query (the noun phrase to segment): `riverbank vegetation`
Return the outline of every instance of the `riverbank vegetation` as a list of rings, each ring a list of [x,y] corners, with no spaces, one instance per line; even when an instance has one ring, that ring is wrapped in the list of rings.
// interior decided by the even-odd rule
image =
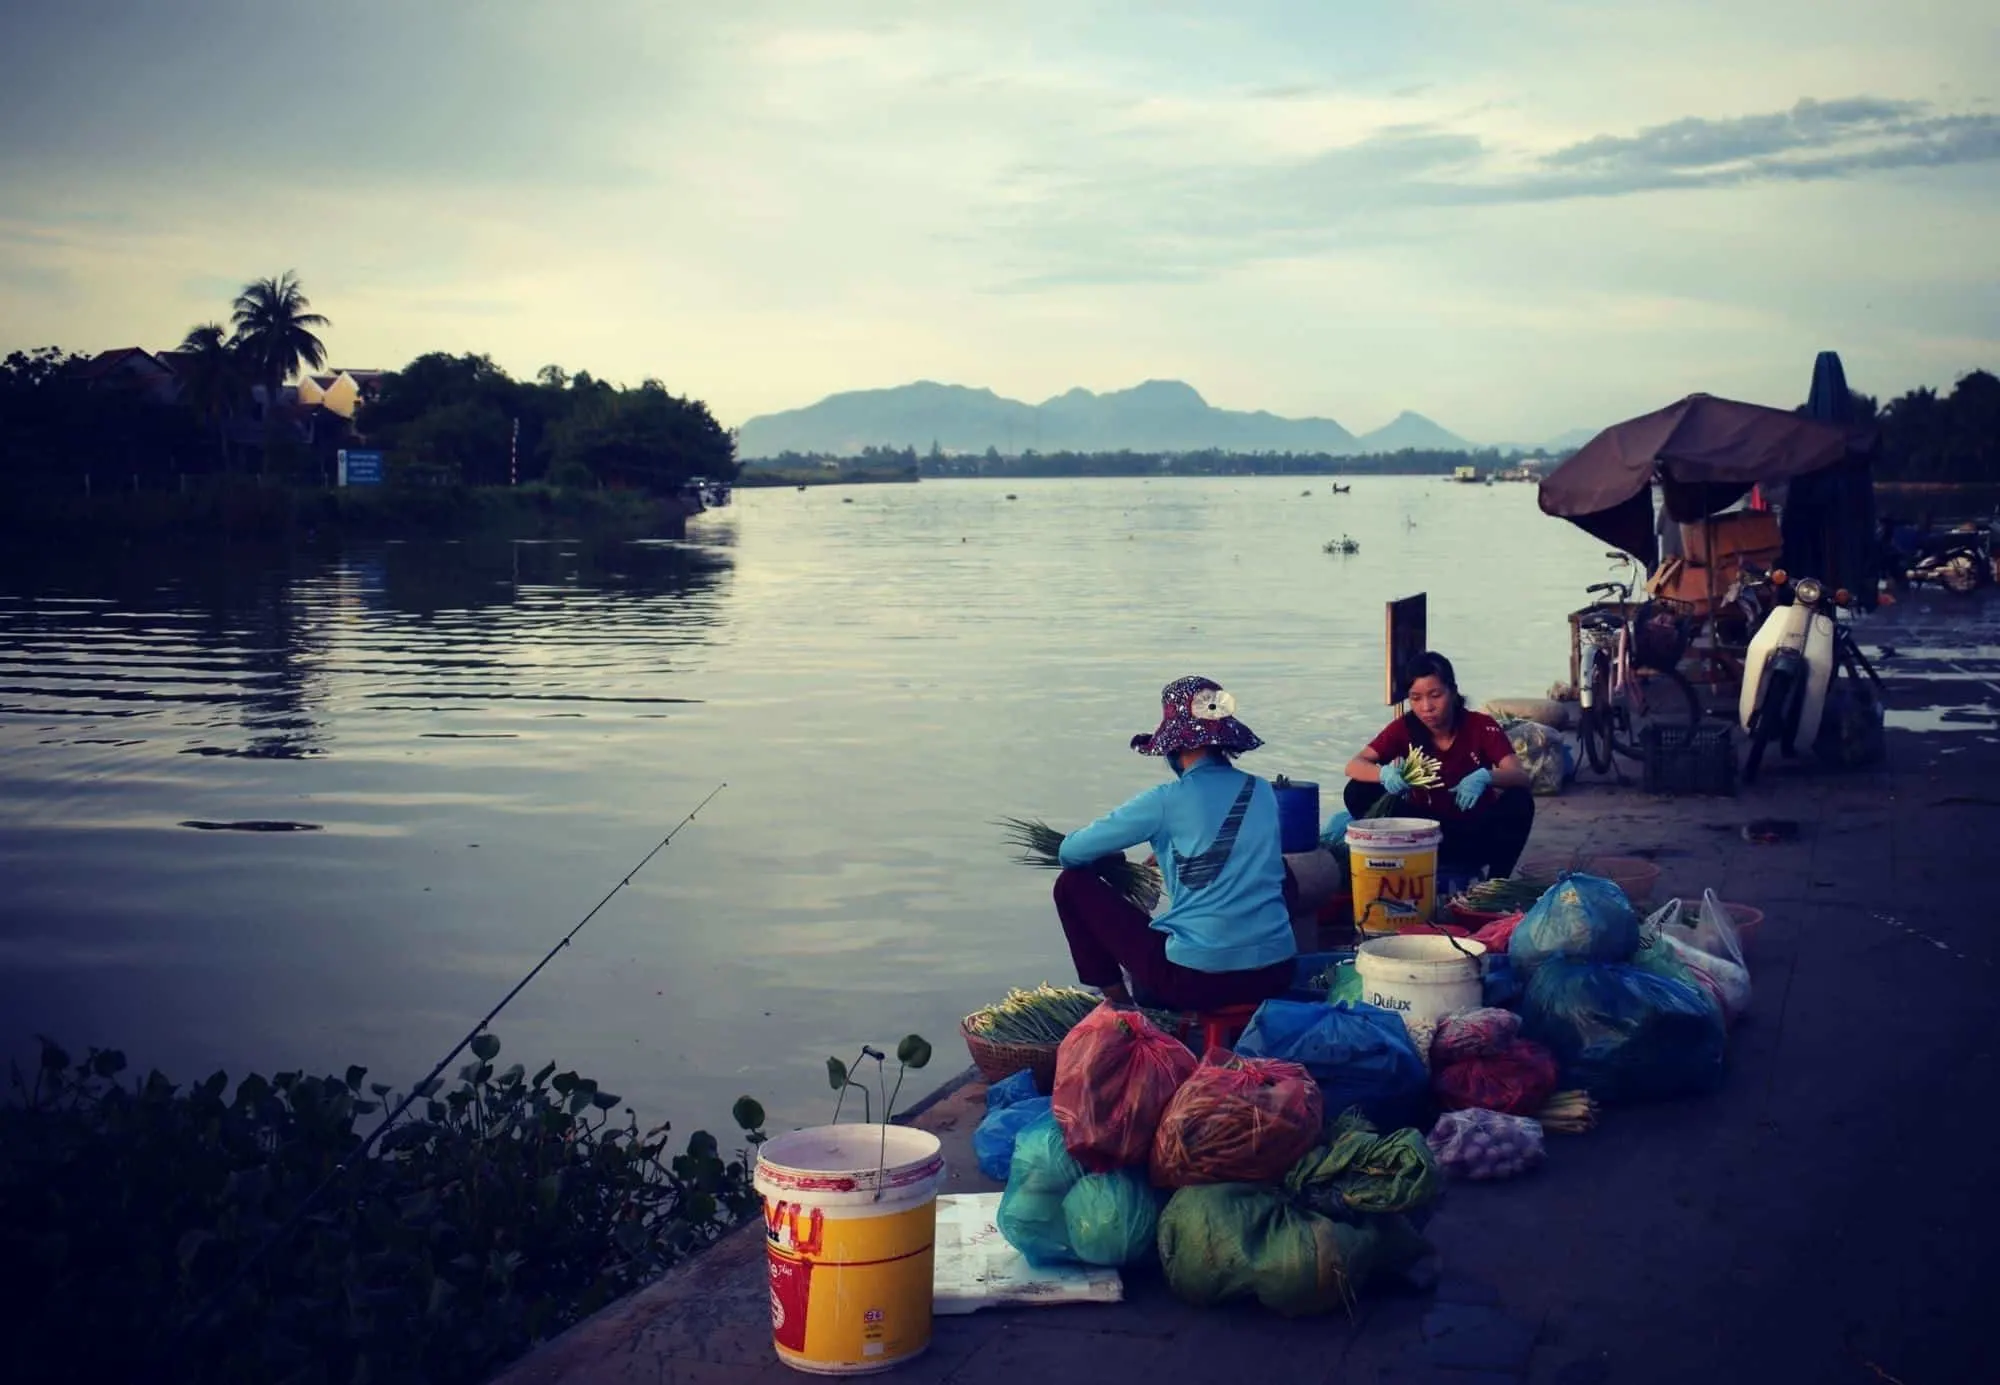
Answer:
[[[335,1077],[293,1072],[177,1084],[157,1072],[131,1079],[122,1053],[94,1049],[78,1060],[45,1040],[33,1072],[16,1072],[0,1114],[0,1311],[9,1381],[142,1380],[169,1382],[474,1382],[755,1215],[750,1175],[765,1113],[746,1097],[733,1110],[742,1146],[731,1152],[704,1130],[674,1142],[666,1125],[645,1130],[617,1096],[573,1072],[497,1065],[500,1040],[483,1033],[453,1086],[421,1092],[409,1115],[297,1216],[309,1198],[360,1145],[356,1122],[371,1127],[398,1095],[356,1066]]]
[[[1948,394],[1920,387],[1879,406],[1873,397],[1850,392],[1859,419],[1877,423],[1882,430],[1883,456],[1876,470],[1877,481],[1888,483],[1944,483],[2000,486],[2000,377],[1979,369],[1960,377]]]
[[[328,358],[318,332],[329,325],[290,273],[248,283],[231,306],[230,322],[197,324],[172,350],[120,349],[85,357],[53,346],[14,352],[0,363],[0,489],[10,530],[31,532],[51,524],[116,532],[155,521],[199,528],[225,517],[290,526],[303,510],[325,523],[355,525],[381,519],[369,533],[392,534],[501,513],[544,514],[567,505],[571,521],[631,511],[623,502],[468,500],[479,491],[540,484],[547,495],[617,491],[682,503],[695,480],[730,481],[735,475],[734,441],[701,401],[674,394],[656,379],[629,388],[551,364],[530,381],[514,380],[487,355],[425,353],[398,370],[318,373]],[[381,453],[381,485],[366,488],[399,498],[352,501],[353,485],[332,502],[341,450]],[[244,497],[273,486],[295,493],[286,503]],[[96,504],[102,496],[152,495],[146,503]],[[411,498],[410,491],[459,490],[453,499]]]

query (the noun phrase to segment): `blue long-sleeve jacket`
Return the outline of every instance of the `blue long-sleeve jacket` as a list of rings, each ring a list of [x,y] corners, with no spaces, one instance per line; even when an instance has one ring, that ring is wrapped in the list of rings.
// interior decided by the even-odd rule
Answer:
[[[1296,944],[1283,894],[1284,869],[1275,793],[1269,783],[1220,761],[1202,760],[1176,780],[1148,789],[1094,822],[1065,836],[1058,855],[1062,866],[1077,866],[1149,841],[1160,866],[1168,907],[1150,926],[1167,934],[1166,956],[1176,964],[1209,973],[1250,970],[1282,962],[1296,955]]]

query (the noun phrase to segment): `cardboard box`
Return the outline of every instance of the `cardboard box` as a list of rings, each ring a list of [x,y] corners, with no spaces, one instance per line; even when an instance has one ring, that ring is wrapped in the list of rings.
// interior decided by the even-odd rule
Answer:
[[[1769,567],[1782,553],[1782,538],[1778,516],[1772,511],[1737,511],[1681,525],[1683,554],[1690,565],[1727,567],[1730,571],[1722,586],[1732,579],[1740,558],[1747,558],[1760,567]]]

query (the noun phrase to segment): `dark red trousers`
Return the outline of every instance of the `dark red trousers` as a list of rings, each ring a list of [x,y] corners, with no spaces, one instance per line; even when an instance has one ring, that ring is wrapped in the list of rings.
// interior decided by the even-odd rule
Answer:
[[[1232,1005],[1254,1003],[1282,995],[1292,984],[1295,968],[1291,960],[1258,969],[1233,972],[1203,972],[1174,963],[1166,957],[1167,935],[1151,928],[1149,916],[1118,895],[1108,884],[1087,869],[1062,869],[1055,884],[1054,899],[1080,983],[1097,988],[1123,984],[1129,975],[1135,1000],[1146,1005],[1175,1010],[1210,1010]],[[1286,881],[1288,900],[1294,888],[1288,871]]]

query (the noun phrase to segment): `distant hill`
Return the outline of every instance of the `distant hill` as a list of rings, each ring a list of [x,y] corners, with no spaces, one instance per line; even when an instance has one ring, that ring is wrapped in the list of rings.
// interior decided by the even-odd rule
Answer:
[[[933,442],[949,452],[982,452],[991,447],[1009,456],[1025,451],[1186,451],[1203,450],[1353,453],[1358,440],[1336,421],[1319,418],[1289,419],[1264,411],[1248,412],[1214,408],[1186,383],[1154,379],[1129,389],[1099,394],[1078,387],[1035,406],[1001,397],[988,390],[925,381],[899,387],[836,394],[808,407],[751,418],[739,429],[738,452],[744,458],[770,457],[786,451],[850,456],[871,445],[927,451]]]
[[[1407,449],[1436,451],[1473,450],[1477,445],[1453,433],[1420,414],[1405,410],[1388,424],[1356,439],[1356,454],[1397,452]]]
[[[1420,414],[1406,410],[1387,425],[1358,437],[1331,418],[1287,418],[1265,411],[1238,411],[1212,407],[1192,386],[1176,380],[1150,380],[1132,388],[1100,394],[1078,387],[1035,405],[997,395],[993,390],[925,381],[889,388],[838,393],[803,408],[752,417],[738,429],[738,456],[747,459],[773,458],[785,452],[850,457],[871,446],[927,453],[934,442],[947,453],[983,453],[990,447],[1009,457],[1026,452],[1185,452],[1212,449],[1245,453],[1266,452],[1360,456],[1405,451],[1470,451],[1495,444],[1473,443]],[[1543,444],[1497,445],[1500,451],[1570,450],[1595,435],[1595,429],[1577,429]]]

